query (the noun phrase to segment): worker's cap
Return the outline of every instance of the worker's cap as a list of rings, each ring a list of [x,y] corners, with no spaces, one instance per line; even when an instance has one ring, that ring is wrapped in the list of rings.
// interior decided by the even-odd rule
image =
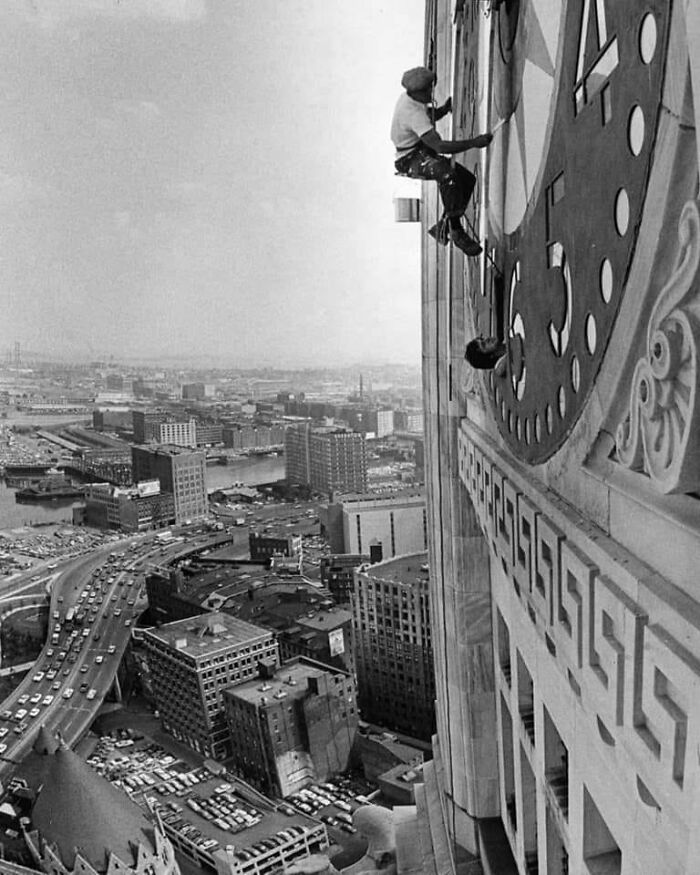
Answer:
[[[401,80],[402,86],[409,92],[422,90],[433,85],[437,78],[435,73],[424,67],[417,67],[409,70],[404,73]]]

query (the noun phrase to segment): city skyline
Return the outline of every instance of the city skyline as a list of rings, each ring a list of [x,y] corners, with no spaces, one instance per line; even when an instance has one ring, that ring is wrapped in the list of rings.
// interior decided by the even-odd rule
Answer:
[[[221,4],[199,0],[68,0],[60,5],[12,0],[1,11],[3,49],[0,71],[5,126],[0,173],[0,205],[5,233],[0,278],[6,316],[0,335],[1,350],[20,345],[59,357],[142,359],[202,356],[234,366],[306,366],[360,361],[416,361],[420,353],[419,237],[415,226],[394,224],[392,198],[396,191],[388,126],[402,70],[422,61],[422,13],[418,2],[361,3],[350,21],[339,3],[314,1],[273,7],[270,2]]]

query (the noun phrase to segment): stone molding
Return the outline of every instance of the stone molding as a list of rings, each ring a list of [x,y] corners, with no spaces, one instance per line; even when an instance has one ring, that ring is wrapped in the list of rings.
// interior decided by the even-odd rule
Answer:
[[[651,313],[647,330],[645,354],[636,364],[631,383],[629,412],[616,431],[617,458],[628,468],[646,473],[658,490],[664,493],[692,492],[700,488],[700,410],[697,403],[698,361],[698,342],[700,338],[700,291],[697,284],[697,275],[700,262],[700,213],[696,200],[690,200],[683,206],[678,227],[678,249],[675,266],[657,298]]]
[[[634,788],[638,777],[656,800],[662,800],[662,812],[679,837],[688,829],[688,817],[697,784],[700,735],[700,605],[648,567],[555,495],[509,463],[488,436],[466,419],[458,432],[460,476],[472,500],[493,559],[512,586],[522,610],[522,622],[541,638],[543,659],[548,651],[554,667],[564,675],[586,713],[603,728],[617,750],[622,776]]]

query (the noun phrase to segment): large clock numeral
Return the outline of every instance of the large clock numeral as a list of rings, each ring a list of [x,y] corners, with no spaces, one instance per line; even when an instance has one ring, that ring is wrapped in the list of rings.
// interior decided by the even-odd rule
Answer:
[[[549,293],[552,297],[552,310],[559,309],[559,320],[553,319],[549,322],[548,331],[554,354],[561,358],[567,350],[571,333],[573,310],[573,287],[570,267],[563,246],[557,242],[548,247],[549,276],[551,281],[551,285]]]
[[[608,79],[619,63],[617,37],[609,38],[608,33],[605,6],[605,0],[584,0],[579,35],[576,75],[574,89],[574,102],[576,114],[580,113],[604,87]]]

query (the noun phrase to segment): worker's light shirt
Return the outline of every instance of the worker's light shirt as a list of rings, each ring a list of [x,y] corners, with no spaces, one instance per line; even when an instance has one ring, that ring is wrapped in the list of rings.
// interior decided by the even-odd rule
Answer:
[[[401,157],[415,147],[423,136],[434,127],[429,117],[426,105],[411,98],[407,93],[402,93],[396,105],[391,126],[391,139],[397,149],[397,157]]]

